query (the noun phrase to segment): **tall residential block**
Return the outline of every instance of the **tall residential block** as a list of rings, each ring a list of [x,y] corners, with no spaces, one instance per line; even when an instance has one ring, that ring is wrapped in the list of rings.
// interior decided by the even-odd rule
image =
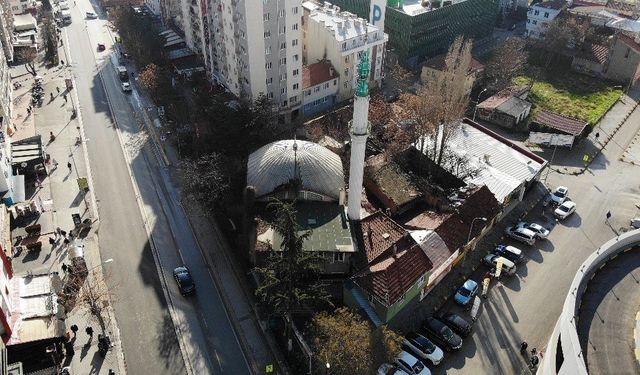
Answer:
[[[398,57],[399,63],[412,69],[416,68],[428,58],[447,52],[449,46],[458,35],[464,35],[475,40],[481,39],[491,34],[496,23],[500,0],[388,0],[384,16],[384,28],[389,37],[389,47]],[[361,17],[368,17],[372,11],[371,0],[333,0],[332,2],[343,10],[355,13]]]

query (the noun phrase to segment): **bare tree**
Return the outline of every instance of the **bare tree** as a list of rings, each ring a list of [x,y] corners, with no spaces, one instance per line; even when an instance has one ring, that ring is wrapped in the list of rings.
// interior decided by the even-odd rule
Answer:
[[[104,274],[96,269],[88,271],[76,270],[73,274],[69,274],[65,282],[65,289],[74,294],[77,293],[75,297],[75,307],[97,321],[100,326],[103,334],[106,330],[105,316],[103,314],[105,306],[113,302],[116,296],[112,291],[118,287],[112,284],[110,274]],[[111,284],[111,288],[107,285],[107,281]]]
[[[497,92],[511,85],[512,79],[522,72],[526,64],[528,57],[528,53],[526,49],[526,42],[523,38],[510,37],[496,48],[491,58],[485,66],[484,73],[484,82],[487,89],[492,92]]]
[[[446,56],[444,70],[419,90],[417,95],[403,95],[401,100],[405,105],[406,120],[411,123],[406,130],[398,133],[410,134],[407,138],[417,145],[418,149],[434,161],[436,165],[441,165],[448,146],[448,142],[459,126],[459,120],[464,114],[469,102],[469,98],[466,86],[466,79],[471,60],[472,41],[458,37],[451,46]]]
[[[581,23],[573,17],[569,16],[559,17],[552,21],[549,25],[545,32],[543,42],[543,46],[547,54],[544,68],[547,69],[556,56],[562,54],[569,48],[573,48],[580,47],[584,40],[587,32],[588,26],[587,22]]]
[[[26,71],[34,76],[38,75],[37,74],[35,65],[38,54],[36,48],[23,48],[18,51],[17,55],[17,59],[24,63]]]

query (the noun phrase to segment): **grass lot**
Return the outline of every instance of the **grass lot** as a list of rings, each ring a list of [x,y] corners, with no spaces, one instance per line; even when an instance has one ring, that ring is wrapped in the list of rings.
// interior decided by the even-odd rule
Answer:
[[[616,101],[622,93],[622,88],[610,82],[582,75],[569,71],[565,71],[560,74],[556,74],[536,82],[533,86],[528,99],[536,106],[535,110],[547,110],[559,113],[563,115],[580,119],[586,121],[591,125],[595,124]],[[531,80],[525,76],[521,76],[514,79],[515,84],[528,84]]]

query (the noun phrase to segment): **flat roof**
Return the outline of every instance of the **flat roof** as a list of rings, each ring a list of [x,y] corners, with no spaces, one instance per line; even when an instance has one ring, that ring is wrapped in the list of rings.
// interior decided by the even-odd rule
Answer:
[[[309,16],[310,21],[322,23],[326,29],[334,31],[334,38],[339,41],[349,40],[367,34],[374,34],[380,29],[370,24],[365,20],[350,12],[338,12],[338,7],[319,7],[313,10]],[[376,40],[370,37],[370,42]]]

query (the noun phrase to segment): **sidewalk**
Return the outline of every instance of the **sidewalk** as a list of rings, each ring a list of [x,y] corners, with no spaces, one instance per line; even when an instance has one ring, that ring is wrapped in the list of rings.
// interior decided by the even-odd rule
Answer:
[[[24,251],[12,259],[16,274],[24,274],[30,271],[35,274],[56,272],[67,277],[61,265],[71,263],[68,252],[70,247],[63,244],[61,240],[54,246],[49,246],[48,237],[54,237],[58,227],[67,232],[74,228],[72,214],[79,214],[83,220],[88,218],[95,222],[92,227],[96,227],[97,213],[93,212],[91,191],[84,193],[79,189],[77,177],[87,177],[90,181],[84,144],[76,144],[76,138],[82,133],[80,117],[71,120],[73,93],[66,92],[64,79],[72,76],[67,68],[38,69],[38,74],[43,77],[44,99],[42,107],[34,106],[30,115],[26,109],[31,103],[30,89],[34,78],[30,75],[21,75],[22,66],[12,69],[13,76],[20,76],[11,82],[19,82],[24,86],[14,91],[14,130],[12,142],[37,135],[41,135],[44,150],[51,158],[47,166],[48,176],[39,182],[26,183],[26,200],[40,202],[43,210],[37,220],[41,227],[43,249],[37,253]],[[97,336],[100,332],[99,326],[81,306],[76,306],[66,314],[65,321],[67,328],[74,324],[79,327],[79,335],[70,339],[76,353],[65,357],[61,366],[70,366],[73,374],[108,374],[110,368],[118,374],[125,374],[124,358],[120,345],[118,332],[110,305],[105,308],[106,333],[110,336],[113,346],[104,358],[97,350]],[[91,229],[84,239],[84,257],[89,270],[96,269],[99,278],[101,262],[96,233]],[[93,326],[95,333],[91,345],[84,345],[88,336],[83,332],[86,326]],[[50,133],[55,134],[55,140],[50,142]],[[66,167],[69,162],[72,168]]]

